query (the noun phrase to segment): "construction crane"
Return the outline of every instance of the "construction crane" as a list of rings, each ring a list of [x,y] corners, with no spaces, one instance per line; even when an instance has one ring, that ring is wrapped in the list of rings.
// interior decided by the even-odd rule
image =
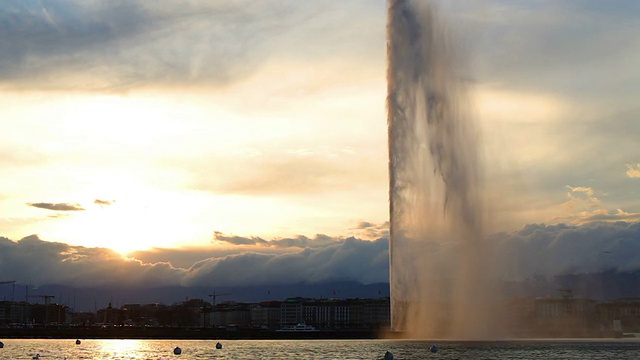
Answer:
[[[216,299],[219,295],[220,296],[230,295],[232,293],[216,293],[214,290],[212,294],[208,294],[208,296],[212,298],[212,304],[211,308],[207,309],[208,305],[208,303],[204,302],[202,310],[203,314],[203,327],[207,327],[207,322],[208,324],[207,318],[212,311],[216,304]]]
[[[49,306],[52,298],[56,297],[52,295],[29,295],[28,297],[32,298],[35,297],[43,298],[44,299],[45,309],[45,313],[44,324],[46,327],[49,323]]]
[[[573,293],[573,289],[567,288],[561,288],[557,290],[561,293],[561,297],[564,299],[569,299],[573,298],[574,294]]]
[[[216,293],[214,290],[213,294],[209,294],[208,296],[212,298],[212,304],[215,308],[216,302],[216,298],[219,296],[231,295],[231,293]]]
[[[44,303],[45,305],[49,305],[51,303],[51,299],[56,297],[52,295],[30,295],[27,297],[31,298],[38,297],[38,298],[42,298],[44,299]]]
[[[0,285],[3,284],[12,284],[12,297],[11,301],[13,302],[14,301],[15,291],[15,285],[16,281],[14,280],[10,280],[8,281],[0,281]]]

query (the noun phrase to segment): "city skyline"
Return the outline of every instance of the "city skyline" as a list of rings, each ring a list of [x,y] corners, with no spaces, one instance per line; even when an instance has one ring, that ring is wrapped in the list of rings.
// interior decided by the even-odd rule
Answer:
[[[114,283],[170,285],[260,284],[351,280],[369,284],[388,280],[388,160],[386,110],[386,1],[351,0],[337,3],[330,1],[226,1],[94,3],[17,1],[0,4],[4,38],[0,43],[0,82],[3,119],[0,123],[0,272],[9,279],[31,284],[67,283],[85,286],[111,270]],[[640,262],[632,256],[640,247],[640,144],[640,112],[635,95],[640,91],[638,3],[596,1],[515,3],[499,0],[473,2],[459,0],[438,3],[469,64],[470,96],[480,130],[481,160],[490,215],[487,232],[512,262],[501,267],[503,278],[610,269],[638,270]]]

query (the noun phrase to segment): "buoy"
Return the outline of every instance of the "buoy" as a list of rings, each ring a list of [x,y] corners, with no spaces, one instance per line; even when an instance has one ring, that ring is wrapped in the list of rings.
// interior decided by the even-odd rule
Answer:
[[[180,347],[176,347],[173,352],[176,355],[180,355],[182,350],[181,349]]]
[[[437,352],[438,348],[434,345],[433,345],[430,347],[430,351],[433,353]]]
[[[76,345],[80,345],[81,343],[81,342],[78,338],[75,343]]]
[[[4,343],[0,341],[0,348],[3,348],[4,347]]]
[[[216,349],[221,349],[222,348],[222,344],[218,342],[216,344]]]
[[[384,356],[384,360],[393,360],[394,358],[393,354],[391,352],[387,351],[386,352]]]

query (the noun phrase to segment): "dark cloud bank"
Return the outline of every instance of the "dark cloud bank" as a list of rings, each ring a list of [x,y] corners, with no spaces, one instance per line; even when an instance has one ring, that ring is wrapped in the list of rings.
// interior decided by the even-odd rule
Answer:
[[[167,86],[190,84],[200,86],[223,86],[248,76],[273,54],[285,52],[294,56],[304,56],[324,51],[357,47],[360,53],[369,51],[371,40],[363,41],[364,45],[357,44],[347,38],[335,38],[325,31],[313,33],[314,26],[330,27],[341,26],[341,34],[361,34],[369,16],[352,17],[353,12],[371,11],[371,2],[359,0],[340,6],[331,2],[265,1],[258,2],[243,0],[226,1],[152,2],[138,0],[98,2],[56,0],[45,2],[26,0],[0,2],[0,85],[29,89],[67,89],[97,91],[121,91],[152,84]]]
[[[52,1],[45,4],[34,1],[12,1],[0,5],[0,29],[5,36],[0,41],[0,79],[20,87],[32,88],[34,79],[39,79],[37,87],[98,89],[127,88],[152,81],[170,83],[196,75],[210,82],[222,83],[244,71],[255,63],[247,50],[254,45],[258,54],[265,53],[254,44],[256,35],[265,26],[250,7],[243,10],[241,3],[220,3],[205,4],[168,2],[161,6],[141,1],[93,3],[73,1]],[[234,24],[245,21],[255,25],[244,32],[231,32]],[[198,36],[200,41],[175,41],[178,36],[188,40]],[[78,74],[91,76],[90,80],[79,78]],[[174,54],[191,55],[179,57]]]
[[[86,303],[157,301],[171,302],[183,300],[187,297],[206,297],[212,290],[234,292],[233,300],[255,301],[297,296],[388,296],[388,241],[385,237],[372,241],[353,238],[334,238],[324,235],[308,238],[303,236],[270,240],[254,237],[230,236],[215,232],[214,241],[228,244],[226,249],[157,249],[133,254],[137,257],[125,259],[109,249],[84,247],[44,241],[33,235],[18,241],[0,237],[0,280],[17,280],[19,288],[27,284],[38,289],[31,292],[48,291],[70,302],[72,288],[78,299],[84,298]],[[495,246],[494,275],[503,282],[514,295],[556,295],[558,286],[570,286],[584,296],[607,298],[640,295],[637,285],[640,279],[640,223],[618,222],[599,222],[579,226],[534,224],[528,225],[516,232],[492,235],[489,243]],[[438,255],[438,261],[445,266],[453,257],[454,247],[431,247]],[[5,297],[20,295],[10,294],[9,286],[0,287],[0,294]]]

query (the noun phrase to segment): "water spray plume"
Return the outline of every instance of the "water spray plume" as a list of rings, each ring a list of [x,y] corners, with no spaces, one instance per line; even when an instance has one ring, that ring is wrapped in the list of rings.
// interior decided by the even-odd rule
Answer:
[[[482,198],[478,135],[471,115],[466,78],[462,72],[464,66],[444,23],[433,4],[425,1],[388,0],[388,55],[388,116],[390,191],[390,271],[392,318],[392,328],[410,337],[433,338],[493,338],[496,319],[491,307],[494,290],[487,279],[490,253],[483,241],[484,208]]]

